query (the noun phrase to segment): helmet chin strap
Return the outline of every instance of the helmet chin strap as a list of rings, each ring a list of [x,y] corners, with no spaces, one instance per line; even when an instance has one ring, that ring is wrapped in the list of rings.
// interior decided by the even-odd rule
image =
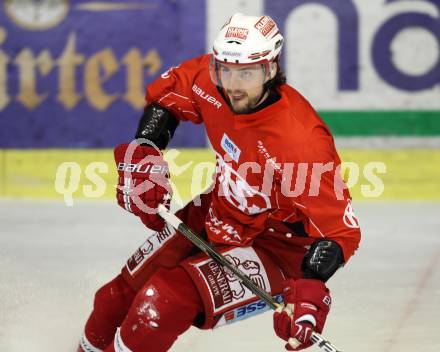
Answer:
[[[275,76],[272,78],[271,78],[263,84],[263,90],[259,99],[257,103],[253,108],[257,107],[259,105],[268,97],[270,92],[268,91],[270,90],[271,84],[275,78]],[[269,67],[269,76],[271,71],[271,70],[270,66],[266,66]],[[266,67],[265,68],[266,70]]]
[[[263,86],[263,90],[261,95],[258,101],[253,108],[254,108],[261,104],[269,95],[269,85],[267,84],[271,81],[267,81]]]

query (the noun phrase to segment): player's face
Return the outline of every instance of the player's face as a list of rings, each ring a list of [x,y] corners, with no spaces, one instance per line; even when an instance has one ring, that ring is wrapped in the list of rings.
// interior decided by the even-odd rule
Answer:
[[[262,65],[233,65],[221,64],[219,68],[219,74],[222,86],[229,98],[232,110],[237,114],[250,112],[249,111],[253,108],[260,102],[263,92],[263,87],[266,80],[266,75]]]

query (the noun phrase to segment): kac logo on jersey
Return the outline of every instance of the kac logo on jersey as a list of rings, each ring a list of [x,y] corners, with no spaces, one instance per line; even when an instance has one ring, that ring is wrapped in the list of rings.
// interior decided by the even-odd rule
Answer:
[[[236,162],[238,162],[241,152],[241,151],[229,137],[225,134],[224,134],[222,138],[221,145],[222,149]]]

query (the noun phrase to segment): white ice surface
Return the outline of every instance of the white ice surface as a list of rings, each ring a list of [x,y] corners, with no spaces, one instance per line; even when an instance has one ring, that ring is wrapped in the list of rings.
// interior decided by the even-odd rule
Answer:
[[[0,351],[12,352],[74,351],[85,321],[91,309],[94,291],[118,273],[126,258],[142,243],[145,236],[144,228],[136,218],[118,208],[113,202],[80,202],[69,208],[60,202],[0,200]],[[440,352],[440,203],[358,203],[354,204],[362,224],[363,236],[360,249],[345,268],[339,271],[329,283],[333,296],[333,306],[327,322],[324,335],[345,352],[400,352],[413,351]],[[273,333],[270,312],[211,332],[192,329],[178,340],[171,350],[177,352],[215,351],[240,352],[244,351],[263,352],[284,351],[283,344]],[[321,351],[316,346],[309,351]]]

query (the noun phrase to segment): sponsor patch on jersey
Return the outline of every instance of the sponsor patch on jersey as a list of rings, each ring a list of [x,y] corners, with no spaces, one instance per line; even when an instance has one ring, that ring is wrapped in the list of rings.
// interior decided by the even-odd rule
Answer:
[[[218,109],[220,109],[222,105],[216,98],[208,94],[195,84],[194,83],[192,89],[194,93],[195,93],[203,99],[214,106]]]
[[[222,316],[214,327],[214,329],[227,324],[231,324],[268,311],[270,308],[264,300],[259,300],[248,304],[229,311]],[[273,297],[277,303],[283,303],[283,296],[280,294]]]
[[[231,38],[229,37],[245,40],[247,37],[249,30],[245,28],[237,27],[229,27],[225,35],[225,38]]]
[[[236,162],[238,162],[241,152],[241,151],[231,139],[225,133],[222,138],[221,142],[221,146],[224,151]]]

